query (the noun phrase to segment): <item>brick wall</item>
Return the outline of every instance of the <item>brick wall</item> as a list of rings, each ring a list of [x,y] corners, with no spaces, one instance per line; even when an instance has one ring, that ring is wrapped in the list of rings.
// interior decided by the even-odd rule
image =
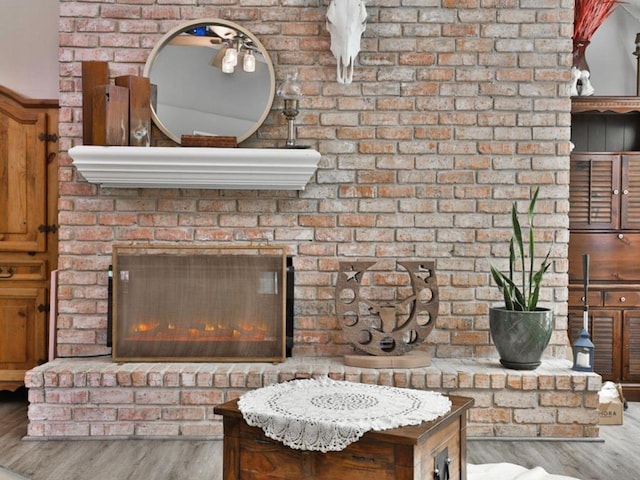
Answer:
[[[333,290],[338,261],[345,258],[423,258],[435,261],[440,289],[440,315],[428,342],[434,357],[473,358],[496,355],[488,334],[488,306],[500,298],[490,283],[489,264],[494,261],[504,264],[508,249],[511,201],[520,200],[523,208],[537,185],[542,187],[538,206],[541,250],[553,243],[553,269],[541,297],[558,314],[549,354],[566,355],[568,163],[570,124],[569,75],[573,2],[568,0],[368,0],[369,19],[352,85],[338,85],[324,21],[327,1],[293,0],[142,0],[60,1],[60,146],[62,152],[82,141],[80,70],[82,60],[108,60],[112,76],[141,73],[150,50],[166,31],[185,20],[212,16],[234,21],[253,31],[270,52],[279,79],[287,67],[297,66],[304,93],[298,130],[299,139],[323,153],[320,168],[305,192],[129,189],[101,189],[79,177],[63,152],[60,173],[58,354],[62,356],[106,355],[107,271],[113,242],[225,243],[265,240],[285,245],[296,260],[295,356],[332,356],[352,351],[333,315]],[[264,125],[244,146],[281,147],[287,134],[278,99]]]

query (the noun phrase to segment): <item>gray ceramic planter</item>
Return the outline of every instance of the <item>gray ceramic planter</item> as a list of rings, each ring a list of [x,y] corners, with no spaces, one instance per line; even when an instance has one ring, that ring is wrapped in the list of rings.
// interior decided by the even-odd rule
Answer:
[[[505,367],[518,370],[533,370],[541,364],[540,360],[544,351],[548,345],[553,329],[553,312],[548,309],[540,309],[530,312],[515,311],[507,310],[503,307],[491,307],[490,312],[490,328],[491,336],[500,356],[500,362]]]

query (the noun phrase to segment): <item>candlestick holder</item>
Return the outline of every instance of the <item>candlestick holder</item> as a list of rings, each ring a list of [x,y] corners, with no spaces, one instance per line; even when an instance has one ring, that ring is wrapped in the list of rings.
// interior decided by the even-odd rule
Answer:
[[[285,144],[287,148],[296,147],[295,119],[299,113],[298,106],[298,99],[294,98],[284,98],[284,106],[283,113],[287,120],[288,130],[287,139]]]
[[[287,131],[287,139],[285,145],[288,148],[296,148],[296,142],[295,119],[299,114],[298,105],[299,99],[302,95],[301,87],[297,79],[297,71],[290,71],[286,73],[285,81],[278,87],[277,95],[283,99],[284,104],[283,113],[287,121],[288,130]]]

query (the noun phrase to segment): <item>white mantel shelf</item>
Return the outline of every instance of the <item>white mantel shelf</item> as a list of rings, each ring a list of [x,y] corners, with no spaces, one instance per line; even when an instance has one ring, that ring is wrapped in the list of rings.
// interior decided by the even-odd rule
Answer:
[[[279,149],[249,148],[163,147],[76,146],[68,151],[76,168],[88,182],[111,188],[174,188],[219,189],[286,190],[303,190],[317,168],[321,156],[318,151],[308,148]]]

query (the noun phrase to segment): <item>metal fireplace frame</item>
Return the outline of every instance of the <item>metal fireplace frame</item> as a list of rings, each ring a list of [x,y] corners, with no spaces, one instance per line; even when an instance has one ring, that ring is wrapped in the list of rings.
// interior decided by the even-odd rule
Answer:
[[[248,246],[244,245],[213,246],[205,245],[113,245],[113,264],[109,272],[108,345],[112,347],[112,358],[116,361],[133,361],[152,362],[156,361],[197,362],[252,362],[265,361],[276,363],[284,361],[285,357],[290,356],[293,342],[293,307],[294,271],[291,257],[286,255],[284,247],[275,245]],[[123,255],[208,255],[216,257],[236,255],[245,259],[252,256],[261,257],[270,256],[281,266],[277,273],[277,280],[282,291],[281,314],[281,324],[274,325],[281,332],[272,351],[267,354],[237,356],[226,354],[199,355],[195,356],[183,355],[178,356],[166,355],[155,356],[123,354],[119,348],[122,344],[120,343],[119,328],[125,328],[119,323],[118,292],[123,286],[118,274],[120,263],[119,258]]]

